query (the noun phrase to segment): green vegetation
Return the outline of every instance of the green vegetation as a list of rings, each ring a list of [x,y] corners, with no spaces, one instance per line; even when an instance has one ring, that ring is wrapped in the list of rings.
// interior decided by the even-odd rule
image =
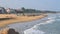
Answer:
[[[0,7],[0,14],[4,14],[7,13],[4,7]]]
[[[18,12],[19,13],[23,13],[24,16],[24,13],[56,13],[56,11],[42,11],[34,9],[25,9],[24,7],[20,8],[23,10]]]
[[[24,13],[58,13],[55,11],[42,11],[34,9],[27,9],[23,7],[22,8],[18,10],[16,9],[11,9],[10,7],[9,11],[10,10],[9,14],[15,14],[22,13],[24,16]],[[0,7],[0,14],[3,14],[8,13],[5,9],[4,7]]]

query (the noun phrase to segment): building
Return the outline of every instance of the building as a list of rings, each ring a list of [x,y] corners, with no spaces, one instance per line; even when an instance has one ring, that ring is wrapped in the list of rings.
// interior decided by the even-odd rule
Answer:
[[[9,8],[7,9],[6,10],[8,14],[15,14],[16,12],[16,10],[14,9]]]
[[[6,14],[7,13],[4,7],[0,7],[0,14]]]

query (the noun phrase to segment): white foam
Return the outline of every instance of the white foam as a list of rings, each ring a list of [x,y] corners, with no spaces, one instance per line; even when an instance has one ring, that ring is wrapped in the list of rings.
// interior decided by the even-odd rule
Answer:
[[[47,23],[52,23],[56,20],[51,19],[53,20],[49,20],[45,22]]]
[[[53,18],[49,18],[47,19],[51,19]]]
[[[48,18],[49,20],[45,22],[34,25],[33,27],[24,31],[24,34],[43,34],[46,33],[37,29],[39,27],[37,26],[44,25],[49,23],[53,23],[55,20],[51,18]]]
[[[50,23],[52,23],[56,20],[49,20],[47,21],[43,23],[41,23],[36,25],[41,25],[42,24],[42,25]]]
[[[32,27],[31,29],[26,30],[25,29],[24,34],[44,34],[45,32],[33,29]]]
[[[48,20],[48,21],[41,23],[37,24],[32,27],[33,29],[37,29],[37,26],[43,25],[51,23],[52,23],[56,20]]]
[[[47,19],[55,19],[57,17],[50,17]]]

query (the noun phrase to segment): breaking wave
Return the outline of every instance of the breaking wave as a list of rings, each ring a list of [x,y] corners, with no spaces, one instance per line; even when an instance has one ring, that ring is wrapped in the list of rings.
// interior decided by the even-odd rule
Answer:
[[[42,23],[37,24],[33,26],[33,27],[24,31],[24,34],[60,34],[60,27],[59,26],[60,26],[60,21],[59,20],[57,20],[58,17],[49,17],[48,20]],[[60,17],[59,18],[60,18]]]

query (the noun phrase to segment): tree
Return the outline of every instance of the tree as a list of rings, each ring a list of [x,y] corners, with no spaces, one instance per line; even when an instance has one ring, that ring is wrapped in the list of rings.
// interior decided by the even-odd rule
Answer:
[[[0,7],[0,13],[2,14],[6,14],[7,13],[4,7]]]
[[[24,17],[25,15],[24,13],[25,9],[24,7],[23,7],[21,8],[23,12]]]

